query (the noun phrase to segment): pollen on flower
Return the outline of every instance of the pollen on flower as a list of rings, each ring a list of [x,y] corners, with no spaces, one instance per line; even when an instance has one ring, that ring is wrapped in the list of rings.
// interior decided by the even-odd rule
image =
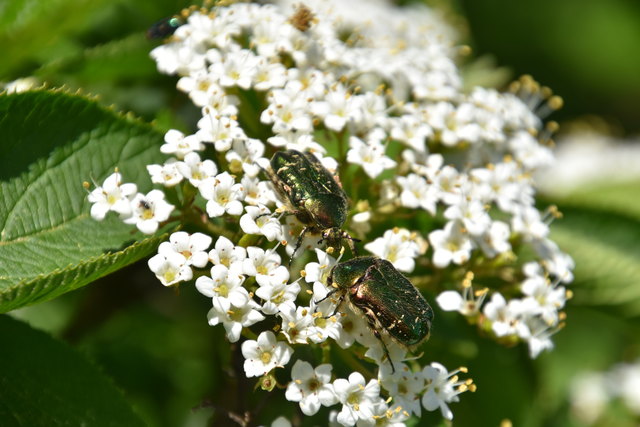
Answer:
[[[265,352],[267,351],[263,352],[260,358],[262,362],[262,363],[266,364],[270,362],[272,355],[270,352]]]

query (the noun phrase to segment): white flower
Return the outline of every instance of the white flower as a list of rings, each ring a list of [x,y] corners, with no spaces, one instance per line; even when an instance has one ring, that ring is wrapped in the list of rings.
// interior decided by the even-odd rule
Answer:
[[[539,211],[534,207],[527,206],[523,207],[520,207],[514,210],[514,214],[512,218],[512,227],[514,232],[523,234],[527,238],[541,239],[548,235],[549,231],[548,225],[542,221]]]
[[[241,180],[241,184],[245,192],[244,202],[248,204],[256,206],[272,204],[278,200],[269,181],[261,181],[257,178],[254,178],[244,175]]]
[[[426,384],[426,390],[422,398],[422,403],[425,409],[429,411],[433,411],[439,408],[444,418],[449,420],[453,419],[453,414],[447,404],[453,402],[459,402],[458,394],[466,391],[471,383],[470,380],[463,382],[458,382],[456,374],[459,372],[466,372],[466,369],[461,368],[458,370],[449,373],[443,365],[434,362],[429,366],[423,367],[422,376]]]
[[[432,231],[429,235],[429,240],[433,248],[433,262],[436,267],[441,268],[445,268],[452,262],[459,265],[464,263],[469,260],[473,246],[472,242],[459,221],[450,221],[445,226],[444,230],[438,230]]]
[[[444,213],[444,217],[452,221],[457,220],[461,221],[467,232],[475,236],[481,235],[487,231],[491,224],[491,219],[485,209],[484,205],[479,200],[470,200],[466,197],[461,195],[456,203],[448,207]]]
[[[364,378],[359,372],[354,372],[349,375],[348,379],[336,379],[333,384],[335,394],[338,400],[343,406],[337,417],[337,421],[342,424],[348,426],[354,426],[358,420],[370,420],[373,416],[374,404],[380,400],[380,387],[377,380],[373,379],[366,383]]]
[[[307,311],[312,312],[313,323],[309,328],[309,339],[315,343],[320,343],[325,341],[329,338],[336,340],[340,339],[342,324],[338,318],[342,316],[335,315],[336,307],[335,302],[330,298],[326,298],[328,293],[328,288],[320,282],[313,283],[313,291],[311,304]]]
[[[475,194],[485,202],[495,201],[500,209],[505,212],[512,212],[517,204],[522,188],[515,180],[523,180],[520,176],[521,172],[518,167],[516,162],[501,162],[497,164],[492,168],[477,168],[470,171],[470,175],[476,184],[474,190]]]
[[[562,252],[556,243],[546,238],[545,239],[541,239],[533,241],[533,247],[542,259],[542,263],[549,274],[556,277],[561,282],[567,283],[573,281],[573,275],[572,271],[575,266],[573,259],[569,255]]]
[[[195,151],[200,151],[204,149],[204,146],[201,141],[200,138],[195,135],[184,136],[182,132],[173,129],[166,132],[164,139],[166,143],[160,147],[162,153],[175,155],[178,159],[182,159],[189,153]]]
[[[282,319],[282,331],[290,343],[306,344],[313,332],[312,328],[314,324],[314,319],[310,310],[306,307],[297,307],[293,303],[289,304],[283,304],[279,307],[280,311],[278,314]]]
[[[528,341],[530,356],[533,360],[535,358],[543,351],[554,347],[551,337],[559,328],[554,328],[538,316],[530,315],[525,315],[523,321],[527,328],[520,331],[520,337]]]
[[[262,123],[269,124],[273,123],[272,130],[277,134],[294,131],[300,132],[309,133],[313,130],[311,115],[309,108],[309,102],[306,98],[301,90],[301,84],[295,81],[291,81],[282,89],[275,89],[270,92],[268,98],[270,103],[266,109],[262,112],[260,119]]]
[[[548,282],[544,277],[539,276],[535,276],[527,279],[522,283],[521,288],[523,294],[527,296],[522,302],[533,312],[540,315],[545,322],[550,326],[558,322],[558,310],[565,306],[566,298],[566,291],[564,287],[559,286],[555,286]]]
[[[254,301],[250,299],[244,304],[238,305],[233,304],[228,298],[219,298],[213,297],[213,306],[208,313],[208,322],[212,327],[222,322],[227,333],[227,337],[231,343],[238,341],[243,327],[248,327],[266,318],[258,311],[259,305]]]
[[[226,160],[229,162],[229,167],[231,170],[239,172],[241,169],[249,177],[255,177],[260,173],[261,169],[258,163],[264,153],[265,147],[263,143],[256,139],[251,138],[244,140],[234,140],[232,148],[225,155]]]
[[[179,231],[170,235],[169,242],[164,242],[159,245],[158,252],[161,254],[166,254],[174,252],[182,254],[185,258],[188,265],[192,265],[200,268],[205,267],[208,262],[208,255],[206,251],[211,244],[212,238],[202,233],[195,233],[191,235],[185,232]]]
[[[226,52],[223,61],[219,61],[212,63],[209,70],[213,78],[218,80],[219,84],[223,87],[228,87],[237,86],[243,89],[250,89],[253,77],[257,73],[258,60],[255,54],[251,50],[242,49],[244,50]]]
[[[313,135],[306,133],[292,130],[287,132],[282,132],[266,139],[268,143],[276,147],[284,147],[285,150],[294,149],[301,152],[309,151],[310,152],[317,152],[322,154],[326,154],[326,148],[313,139]]]
[[[640,415],[640,393],[637,391],[640,390],[640,364],[636,362],[633,364],[626,363],[617,365],[611,373],[609,374],[613,390],[613,394],[618,395],[624,402],[629,410],[636,415]]]
[[[135,224],[140,231],[146,234],[152,234],[159,228],[159,223],[168,219],[170,214],[174,208],[174,206],[164,201],[164,193],[159,190],[152,190],[146,195],[139,193],[131,200],[132,216],[123,220],[126,224]]]
[[[281,416],[277,418],[272,422],[271,427],[292,427],[292,425],[290,421],[285,417]]]
[[[436,204],[438,200],[438,190],[436,186],[428,184],[425,178],[411,172],[407,177],[400,176],[396,178],[397,183],[402,189],[400,196],[400,202],[402,206],[413,208],[422,208],[432,215],[436,215]]]
[[[271,315],[278,313],[282,304],[293,303],[300,291],[300,286],[298,282],[288,284],[285,282],[281,282],[268,285],[261,286],[255,291],[255,295],[262,299],[264,302],[261,311],[266,314]]]
[[[350,150],[347,153],[347,160],[349,163],[361,165],[366,173],[370,178],[374,178],[381,174],[385,169],[389,169],[396,166],[396,162],[385,155],[385,148],[377,138],[370,138],[366,143],[356,136],[350,136],[349,141]]]
[[[510,335],[528,336],[529,332],[527,327],[522,321],[522,316],[526,309],[523,305],[521,300],[515,299],[510,300],[508,304],[504,298],[500,293],[497,292],[492,295],[490,302],[486,304],[483,311],[487,319],[491,322],[491,326],[494,333],[499,337]]]
[[[330,384],[332,367],[329,363],[320,365],[314,369],[308,362],[297,360],[292,368],[291,375],[292,381],[288,386],[285,395],[286,399],[293,402],[298,402],[303,413],[308,416],[316,414],[321,406],[331,406],[338,402],[333,390],[333,386]]]
[[[232,144],[235,139],[243,140],[247,138],[236,120],[225,116],[221,116],[216,112],[212,112],[203,116],[198,122],[198,128],[200,129],[196,134],[201,141],[214,143],[216,151],[226,151],[230,149]]]
[[[153,183],[164,185],[166,187],[171,187],[176,185],[182,181],[183,177],[180,173],[177,167],[177,161],[174,159],[170,159],[163,165],[147,165],[146,167]]]
[[[449,205],[456,204],[460,200],[461,194],[461,190],[468,181],[466,174],[459,173],[454,167],[447,165],[436,171],[436,172],[431,179],[433,183],[439,190],[439,198],[445,203]]]
[[[215,265],[211,268],[210,273],[211,277],[204,276],[198,277],[195,284],[198,291],[204,295],[211,298],[227,298],[234,306],[241,307],[248,303],[250,297],[247,291],[242,285],[245,279],[238,264],[234,264],[230,269],[223,265]]]
[[[307,263],[304,269],[305,273],[304,279],[307,283],[320,282],[324,284],[327,284],[327,279],[333,267],[337,262],[337,260],[326,252],[320,249],[316,248],[315,251],[318,261],[319,262],[313,262]]]
[[[405,427],[405,422],[409,417],[409,413],[400,405],[396,404],[393,408],[389,408],[387,403],[381,399],[376,403],[374,404],[373,411],[373,415],[371,419],[362,419],[358,420],[357,425],[359,427],[380,427],[384,426],[389,427]]]
[[[358,340],[359,342],[376,340],[371,331],[366,321],[361,314],[354,313],[354,312],[343,305],[344,312],[341,317],[340,320],[342,327],[339,332],[339,336],[335,339],[336,343],[342,348],[347,348],[353,345],[354,341]]]
[[[251,246],[247,248],[248,258],[243,261],[243,271],[247,276],[256,276],[256,282],[262,286],[269,286],[287,282],[289,278],[289,270],[285,267],[281,265],[281,258],[275,251],[271,250],[266,251],[260,248]]]
[[[599,417],[609,401],[610,397],[606,388],[606,377],[600,373],[586,373],[580,375],[572,380],[570,396],[572,412],[576,417],[587,425],[592,425]]]
[[[279,88],[283,87],[287,80],[287,70],[281,63],[270,63],[261,58],[258,64],[258,67],[253,78],[254,82],[254,88],[259,91],[265,91],[272,88]]]
[[[410,115],[404,115],[392,121],[392,125],[390,133],[391,138],[403,142],[408,146],[419,152],[427,152],[426,140],[433,135],[433,131],[427,121],[415,115],[408,114]]]
[[[432,154],[428,155],[424,153],[418,153],[412,150],[404,150],[402,153],[402,157],[414,173],[418,174],[431,180],[435,179],[439,173],[444,161],[444,157],[440,154]]]
[[[245,234],[255,234],[264,235],[268,241],[273,241],[282,237],[282,227],[279,220],[269,215],[271,211],[263,205],[256,206],[246,206],[245,209],[247,213],[240,218],[240,226]]]
[[[424,252],[421,247],[417,234],[412,233],[405,229],[394,228],[385,232],[383,236],[365,245],[365,249],[381,258],[388,260],[399,270],[405,272],[412,272],[415,266],[415,258]]]
[[[178,81],[177,86],[178,89],[188,94],[195,106],[202,107],[206,106],[221,115],[231,116],[237,114],[237,109],[236,104],[239,102],[232,96],[228,96],[220,86],[215,83],[215,81],[209,73],[202,70],[194,73],[190,75],[181,77]]]
[[[512,249],[509,242],[510,232],[508,224],[501,221],[493,221],[488,230],[486,230],[484,234],[475,240],[488,258],[492,258],[498,255],[498,254],[507,252]]]
[[[395,373],[385,372],[388,370],[380,370],[379,374],[382,386],[389,394],[393,399],[394,404],[411,414],[416,414],[419,418],[421,414],[421,409],[419,395],[424,390],[424,380],[421,375],[412,372],[406,364],[395,362]]]
[[[457,107],[450,103],[446,102],[441,102],[427,106],[425,110],[428,118],[428,121],[435,131],[439,133],[440,140],[444,146],[455,146],[464,141],[471,142],[476,142],[480,136],[481,128],[475,121],[474,112],[474,108],[471,104],[465,103]]]
[[[234,178],[226,171],[214,177],[208,178],[202,181],[198,189],[205,200],[207,200],[206,208],[207,212],[210,217],[216,217],[221,216],[225,213],[232,215],[241,215],[243,208],[240,200],[243,195],[243,189],[241,184],[235,182]]]
[[[372,215],[371,211],[367,210],[368,211],[357,213],[351,217],[351,228],[356,235],[361,236],[365,236],[371,229],[370,221]]]
[[[248,340],[242,343],[241,350],[245,359],[244,364],[245,373],[247,377],[255,377],[264,375],[268,373],[276,367],[283,367],[288,363],[294,350],[284,342],[278,342],[273,332],[269,331],[264,331],[258,336],[257,341],[252,340]]]
[[[192,276],[192,269],[187,265],[187,261],[185,257],[179,253],[175,252],[169,252],[167,253],[159,253],[148,260],[148,265],[150,269],[156,276],[160,280],[163,285],[168,286],[183,281],[191,280]]]
[[[321,232],[313,233],[315,232],[306,232],[302,237],[302,232],[305,227],[294,215],[288,215],[284,217],[285,223],[283,226],[283,235],[287,242],[286,251],[289,256],[292,256],[294,249],[299,243],[300,245],[296,253],[300,255],[303,251],[317,248],[319,242],[322,238]]]
[[[487,294],[488,290],[487,287],[474,293],[470,284],[464,283],[462,294],[455,291],[444,291],[435,299],[443,311],[457,311],[466,316],[476,316],[479,312],[482,304]]]
[[[316,115],[323,119],[326,127],[331,130],[338,132],[344,128],[349,119],[359,114],[359,105],[358,98],[350,95],[342,85],[335,85],[325,96],[323,101],[314,102],[311,106],[311,111]]]
[[[197,152],[192,152],[185,155],[184,160],[176,163],[176,167],[180,173],[184,178],[188,179],[191,184],[192,185],[197,188],[204,179],[211,177],[215,177],[218,171],[214,162],[208,159],[202,160]]]
[[[240,246],[234,246],[232,242],[227,238],[221,235],[216,242],[214,248],[209,253],[209,258],[213,264],[219,265],[223,265],[229,268],[236,264],[240,267],[242,267],[243,262],[246,258],[246,249]]]
[[[130,183],[121,183],[122,177],[120,173],[116,172],[106,178],[102,186],[94,189],[88,196],[89,202],[93,203],[91,210],[91,217],[101,222],[109,211],[115,211],[123,217],[131,216],[131,200],[137,192],[137,185]]]
[[[396,364],[407,359],[407,349],[394,341],[387,338],[384,333],[381,338],[376,337],[370,329],[369,334],[362,334],[355,339],[369,349],[365,353],[365,357],[374,360],[380,366],[379,375],[383,376],[396,370]]]

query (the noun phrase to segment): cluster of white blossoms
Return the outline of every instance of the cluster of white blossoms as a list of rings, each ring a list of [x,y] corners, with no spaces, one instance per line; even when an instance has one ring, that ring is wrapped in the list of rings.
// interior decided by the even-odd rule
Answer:
[[[340,180],[351,203],[345,230],[362,240],[365,251],[389,261],[424,291],[436,296],[443,310],[456,310],[501,340],[528,342],[532,356],[553,345],[549,337],[563,325],[562,308],[569,294],[561,284],[571,282],[573,262],[548,236],[554,210],[542,214],[535,206],[533,173],[553,161],[548,134],[537,114],[556,107],[559,101],[527,78],[517,83],[513,94],[479,87],[465,93],[454,59],[457,53],[452,32],[431,9],[419,6],[400,8],[380,0],[350,1],[306,0],[303,5],[285,1],[262,5],[245,3],[192,12],[167,43],[151,51],[160,71],[180,76],[177,85],[203,113],[191,135],[174,130],[167,132],[161,151],[171,156],[164,164],[147,166],[153,182],[180,191],[185,229],[195,231],[174,233],[148,264],[164,286],[195,279],[196,288],[213,302],[207,317],[211,325],[223,324],[230,343],[248,337],[242,344],[246,376],[274,379],[276,371],[294,361],[285,396],[309,416],[324,406],[343,405],[329,417],[342,425],[403,425],[408,418],[439,409],[447,420],[454,418],[449,406],[462,392],[476,389],[471,381],[435,362],[423,366],[382,331],[390,360],[361,313],[326,296],[333,288],[326,286],[332,267],[349,253],[325,250],[320,234],[307,233],[288,268],[287,264],[304,226],[287,208],[263,172],[274,152],[291,149],[313,153]],[[154,191],[140,197],[118,175],[92,194],[94,218],[101,219],[109,208],[128,218],[144,232],[153,232],[169,213]],[[379,367],[369,379],[355,371],[346,378],[334,378],[328,352],[317,365],[296,358],[296,346],[336,342],[352,365],[374,363]],[[471,279],[492,284],[493,289],[472,290]],[[463,282],[462,293],[446,288]]]
[[[618,363],[605,372],[585,372],[574,378],[571,383],[570,396],[573,414],[585,425],[599,424],[608,418],[601,418],[606,411],[608,405],[614,401],[618,400],[622,402],[628,411],[631,419],[637,419],[640,415],[640,359],[632,363]],[[619,411],[617,407],[615,419],[622,423]]]

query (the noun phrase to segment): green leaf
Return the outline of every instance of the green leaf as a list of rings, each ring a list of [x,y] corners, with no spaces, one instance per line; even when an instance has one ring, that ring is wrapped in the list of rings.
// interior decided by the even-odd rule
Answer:
[[[557,242],[561,248],[573,257],[576,265],[575,274],[576,280],[574,292],[574,303],[587,305],[618,306],[629,316],[640,316],[640,244],[640,220],[613,212],[591,208],[562,206],[563,219],[553,223],[551,238]]]
[[[4,3],[0,9],[0,44],[3,48],[3,61],[0,61],[0,76],[17,75],[34,62],[47,61],[82,49],[72,36],[88,25],[91,16],[110,2],[106,0],[87,1],[51,0],[47,1],[27,0],[13,0]]]
[[[153,46],[140,32],[132,35],[91,48],[86,49],[75,55],[56,60],[46,64],[33,74],[46,81],[54,81],[63,79],[67,81],[92,82],[106,82],[113,80],[151,79],[159,76],[154,61],[149,57],[149,52]]]
[[[636,181],[627,181],[625,182],[609,182],[599,185],[594,182],[589,182],[568,194],[555,196],[555,203],[560,205],[577,206],[591,208],[608,211],[631,217],[640,220],[640,198],[637,196],[640,189],[640,182]]]
[[[67,345],[4,314],[0,319],[0,340],[3,344],[3,349],[0,353],[0,365],[2,369],[0,376],[0,419],[5,426],[140,426],[145,425],[124,399],[122,395],[106,377],[94,366]]]
[[[90,217],[89,208],[82,182],[94,178],[101,181],[118,166],[126,182],[148,183],[139,187],[139,191],[147,191],[151,186],[144,165],[162,162],[163,156],[158,149],[163,136],[137,120],[116,114],[83,97],[59,92],[37,91],[20,94],[0,96],[0,170],[0,193],[2,197],[0,208],[0,313],[28,304],[50,299],[81,286],[144,257],[153,252],[164,236],[145,238],[111,214],[104,222],[97,222]]]

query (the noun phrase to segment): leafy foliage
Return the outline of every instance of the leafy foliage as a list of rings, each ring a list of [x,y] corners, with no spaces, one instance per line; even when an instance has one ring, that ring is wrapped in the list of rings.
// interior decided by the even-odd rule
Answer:
[[[3,349],[0,353],[0,364],[2,371],[0,378],[0,418],[5,426],[52,426],[75,425],[108,426],[143,426],[144,424],[127,403],[121,393],[99,370],[66,344],[59,342],[19,321],[4,315],[0,317],[0,340],[3,344]]]
[[[148,255],[161,240],[161,236],[142,240],[137,244],[125,247],[140,236],[131,235],[131,228],[114,219],[98,223],[91,218],[82,182],[91,178],[102,179],[117,167],[132,178],[140,178],[146,164],[152,163],[159,153],[157,148],[163,137],[145,125],[102,108],[95,101],[61,92],[38,91],[0,97],[0,132],[5,136],[0,147],[0,192],[4,195],[0,210],[2,228],[0,251],[0,311],[7,311],[27,304],[52,298],[83,285]]]

